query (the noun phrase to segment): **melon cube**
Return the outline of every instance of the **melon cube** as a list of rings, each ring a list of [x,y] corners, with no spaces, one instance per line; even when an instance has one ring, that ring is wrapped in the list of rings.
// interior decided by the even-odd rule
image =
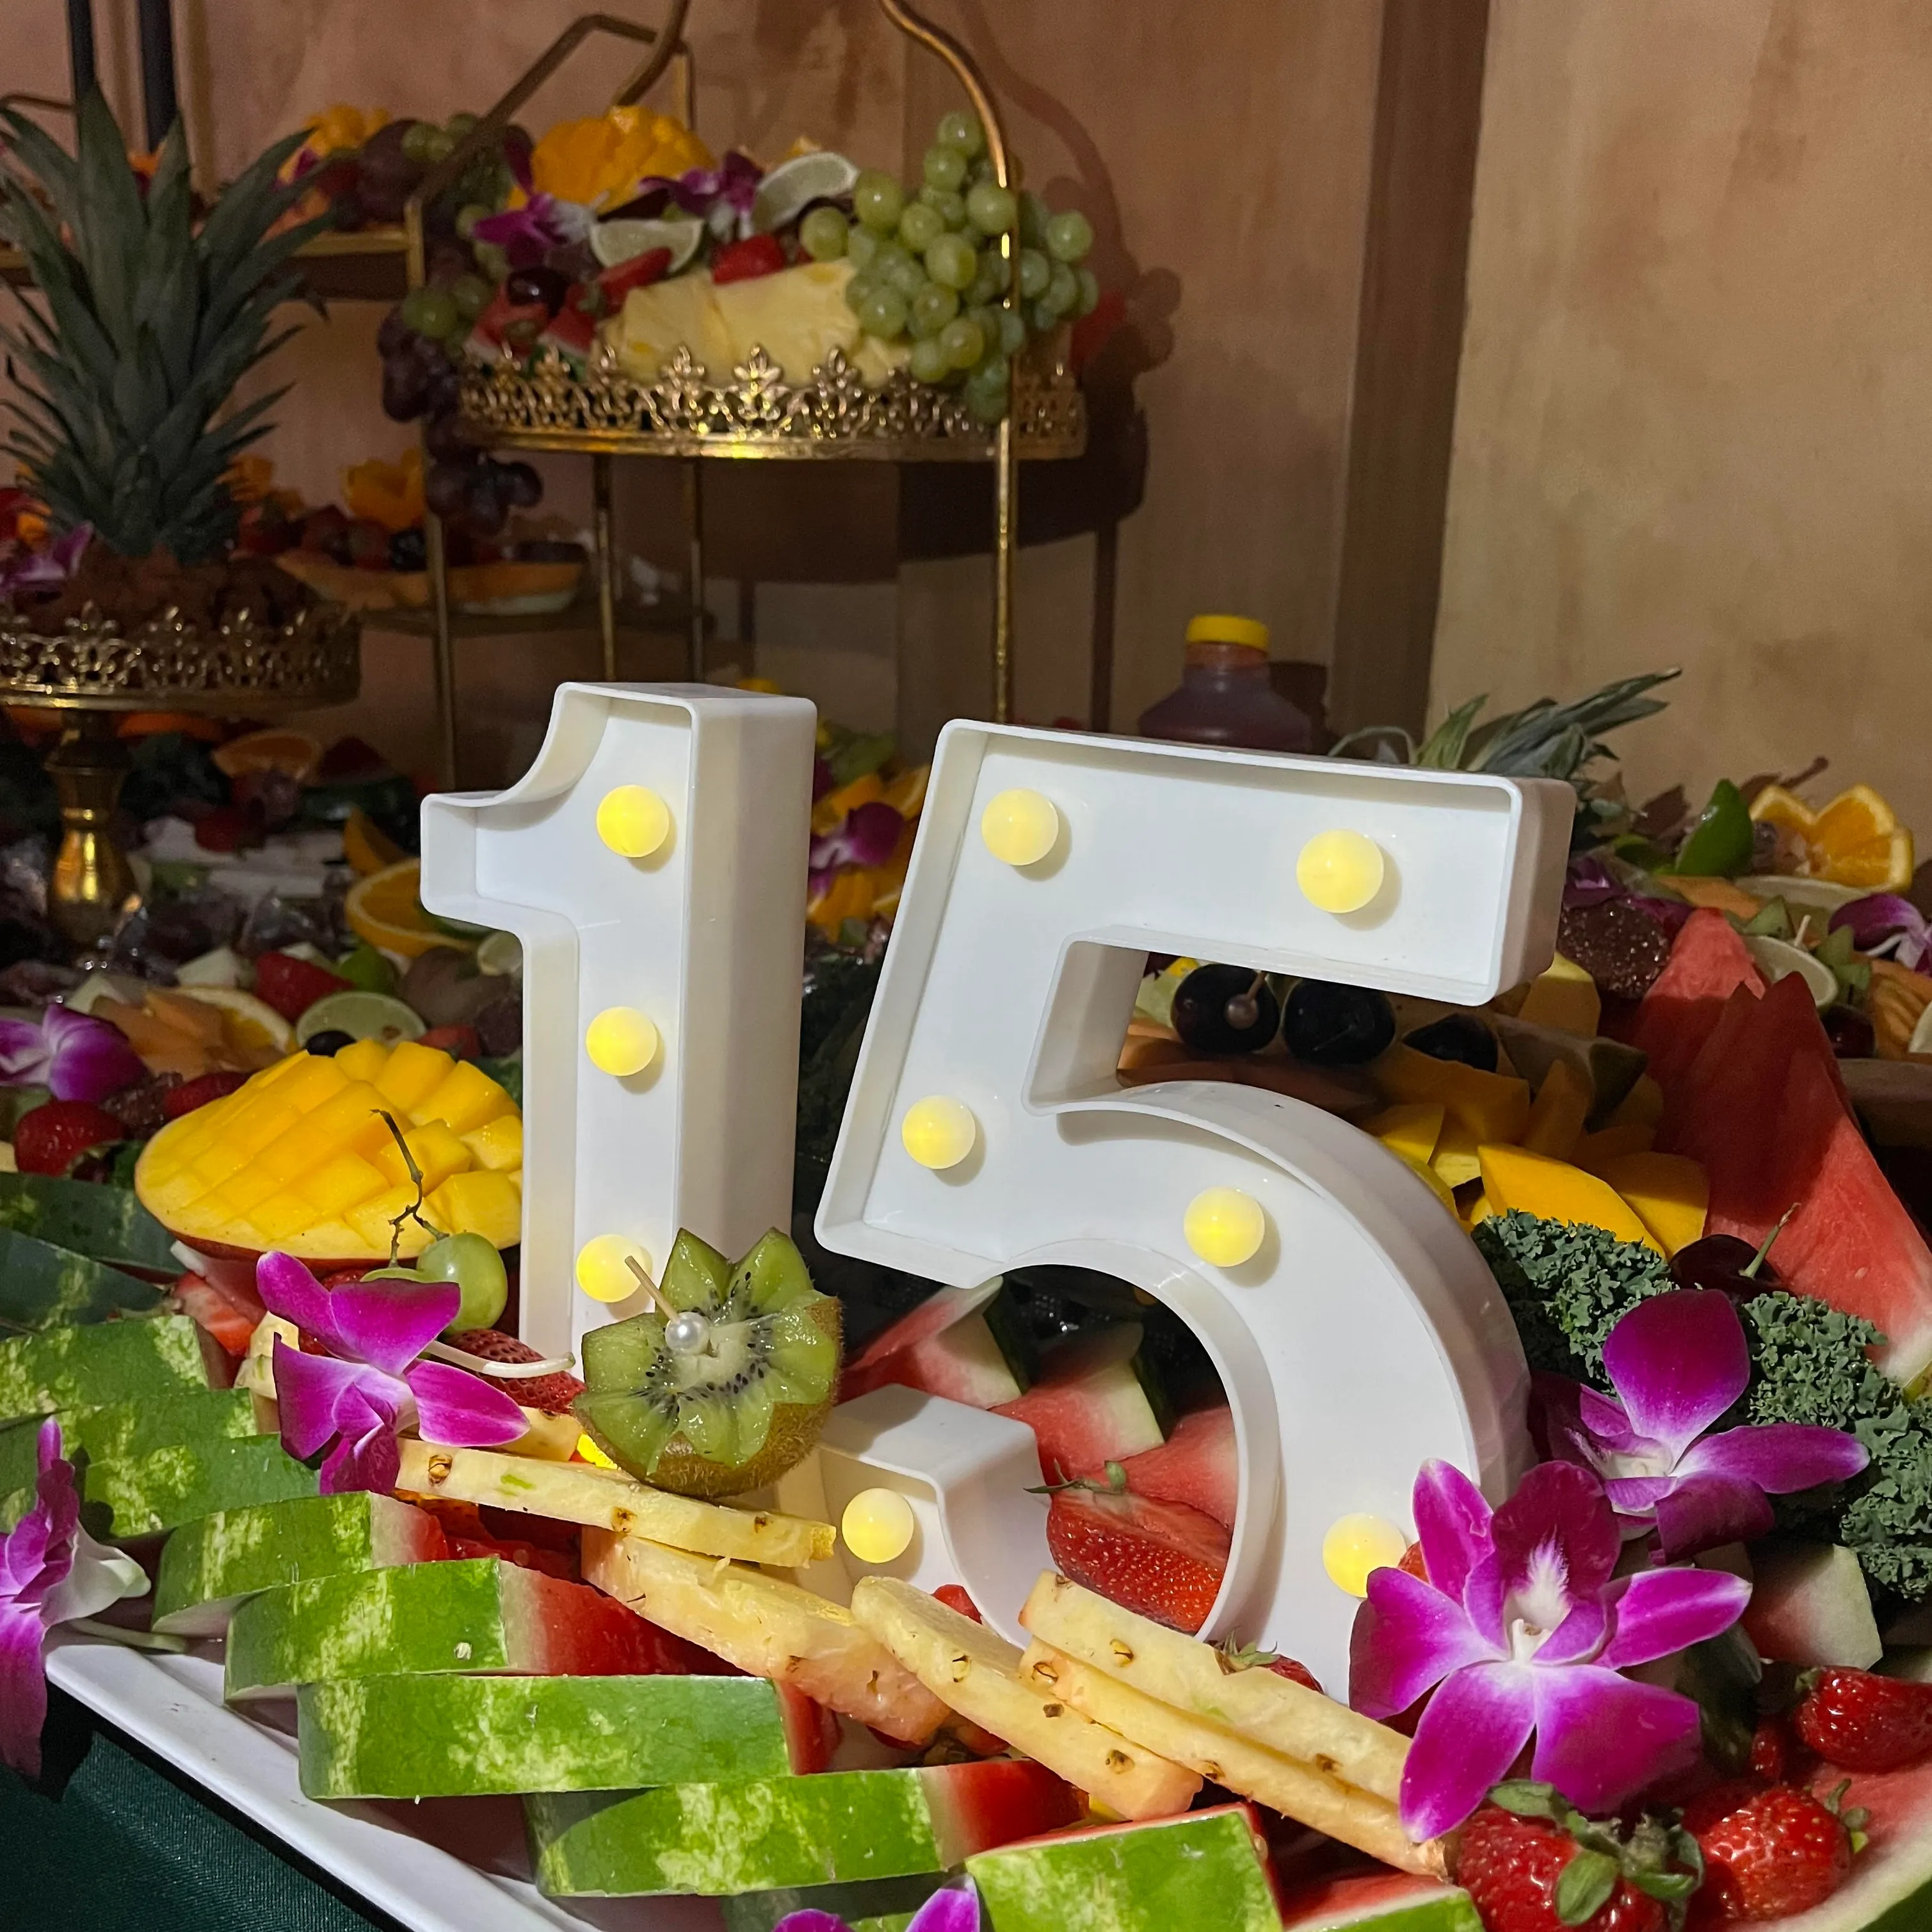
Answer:
[[[378,1040],[366,1040],[352,1042],[333,1057],[338,1066],[351,1082],[373,1083],[378,1079],[389,1059],[389,1049]]]
[[[1439,1104],[1480,1142],[1512,1142],[1520,1140],[1528,1122],[1531,1095],[1526,1081],[1431,1057],[1400,1042],[1375,1062],[1371,1074],[1390,1102]]]
[[[472,1063],[460,1061],[450,1066],[445,1078],[434,1089],[410,1104],[411,1117],[418,1122],[442,1120],[458,1135],[470,1132],[513,1110],[514,1105],[505,1090]]]
[[[412,1041],[400,1041],[391,1050],[386,1063],[374,1078],[374,1084],[391,1106],[414,1115],[421,1101],[439,1086],[455,1064],[449,1054]]]
[[[1558,953],[1548,969],[1532,983],[1518,1016],[1524,1021],[1546,1026],[1587,1038],[1598,1034],[1601,1018],[1601,1000],[1592,976],[1582,968]]]
[[[522,1211],[520,1190],[508,1175],[474,1169],[452,1174],[434,1190],[428,1204],[430,1220],[450,1231],[478,1233],[500,1250],[517,1245],[521,1237]]]
[[[1522,1144],[1530,1150],[1564,1162],[1571,1158],[1594,1100],[1594,1088],[1582,1072],[1570,1060],[1558,1059],[1551,1064],[1534,1098]]]
[[[1451,1190],[1480,1177],[1480,1170],[1475,1136],[1460,1118],[1446,1117],[1430,1160],[1432,1168],[1444,1185]]]
[[[433,1191],[452,1174],[466,1170],[472,1162],[470,1151],[447,1126],[437,1119],[406,1131],[404,1141],[422,1178],[425,1192]],[[388,1184],[399,1184],[410,1180],[410,1175],[401,1152],[392,1138],[387,1147],[374,1157],[374,1164]]]
[[[1444,1109],[1440,1103],[1412,1102],[1394,1106],[1361,1124],[1363,1131],[1378,1138],[1405,1160],[1414,1163],[1427,1163],[1433,1155],[1444,1125]]]
[[[512,1112],[502,1114],[482,1126],[461,1135],[464,1144],[470,1150],[475,1166],[496,1172],[520,1170],[523,1164],[523,1124],[520,1114]]]
[[[344,1153],[324,1162],[301,1182],[301,1191],[318,1211],[332,1217],[354,1204],[383,1191],[390,1182],[379,1168],[353,1154]]]

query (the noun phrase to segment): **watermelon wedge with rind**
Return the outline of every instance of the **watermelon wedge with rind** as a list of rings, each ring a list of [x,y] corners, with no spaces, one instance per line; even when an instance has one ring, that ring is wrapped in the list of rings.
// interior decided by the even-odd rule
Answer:
[[[1408,1874],[1375,1870],[1344,1874],[1299,1884],[1289,1879],[1281,1885],[1280,1906],[1283,1932],[1484,1932],[1472,1898],[1460,1888]]]
[[[1158,1392],[1139,1359],[1143,1331],[1138,1324],[1124,1323],[1081,1336],[1061,1346],[1046,1360],[1042,1378],[1019,1400],[999,1406],[994,1412],[1027,1423],[1035,1431],[1042,1477],[1050,1484],[1098,1474],[1108,1460],[1121,1460],[1160,1446],[1165,1436],[1156,1401]]]
[[[1002,1342],[987,1316],[1002,1292],[1002,1281],[998,1278],[970,1288],[942,1288],[874,1339],[844,1368],[838,1400],[852,1401],[884,1385],[901,1384],[985,1410],[1019,1399],[1028,1383],[1026,1367]]]
[[[852,1926],[853,1932],[910,1916],[946,1882],[941,1874],[920,1874],[826,1886],[794,1887],[738,1894],[724,1898],[720,1906],[725,1932],[771,1932],[794,1912],[814,1910],[828,1913]]]
[[[167,1316],[59,1328],[0,1341],[0,1420],[40,1415],[208,1387],[208,1374],[196,1325],[182,1316]]]
[[[1663,971],[1642,998],[1634,1024],[1631,1042],[1648,1054],[1648,1072],[1670,1093],[1674,1084],[1688,1072],[1717,1022],[1724,1001],[1741,986],[1762,992],[1764,983],[1741,938],[1721,913],[1709,909],[1694,910],[1678,934]]]
[[[1238,1452],[1231,1408],[1218,1406],[1191,1412],[1180,1417],[1165,1444],[1126,1459],[1123,1464],[1128,1491],[1148,1500],[1185,1504],[1208,1515],[1231,1531],[1234,1528],[1239,1496]]]
[[[125,1402],[59,1412],[63,1453],[71,1460],[82,1451],[94,1460],[137,1456],[176,1443],[206,1444],[253,1436],[256,1432],[253,1400],[245,1390],[194,1390],[156,1397],[140,1403]],[[34,1485],[38,1478],[39,1435],[45,1418],[32,1417],[0,1426],[0,1497]]]
[[[488,1557],[311,1579],[264,1592],[240,1606],[230,1622],[226,1650],[225,1695],[230,1700],[286,1694],[303,1683],[380,1675],[508,1671],[530,1675],[596,1675],[662,1671],[705,1676],[709,1660],[598,1592]]]
[[[549,1896],[718,1895],[944,1871],[990,1847],[1072,1824],[1081,1814],[1078,1796],[1042,1766],[1016,1760],[847,1772],[740,1783],[674,1784],[614,1798],[579,1794],[536,1795],[525,1799],[538,1885]]]
[[[305,1684],[298,1695],[300,1783],[304,1796],[319,1799],[396,1798],[622,1790],[702,1778],[710,1783],[784,1777],[792,1768],[775,1687],[758,1678],[657,1675],[531,1677],[443,1676],[380,1676]]]
[[[970,1857],[965,1862],[994,1932],[1278,1932],[1280,1926],[1265,1841],[1257,1814],[1246,1805],[1234,1805],[1126,1826],[1106,1826],[1017,1844]]]
[[[119,1268],[171,1278],[180,1271],[171,1236],[129,1189],[51,1176],[16,1173],[0,1174],[0,1226]]]
[[[356,1492],[212,1513],[177,1530],[163,1546],[155,1587],[152,1627],[163,1633],[190,1636],[220,1634],[241,1601],[260,1592],[308,1579],[431,1562],[445,1554],[442,1528],[429,1514],[392,1498]]]
[[[1880,1774],[1851,1776],[1838,1808],[1863,1808],[1868,1814],[1866,1848],[1856,1858],[1850,1878],[1829,1899],[1812,1911],[1765,1923],[1762,1932],[1924,1932],[1932,1925],[1932,1757],[1900,1770]],[[1814,1791],[1829,1793],[1846,1780],[1844,1775],[1828,1766],[1809,1782]]]
[[[285,1453],[278,1436],[256,1436],[238,1440],[178,1444],[128,1460],[90,1460],[83,1479],[84,1518],[96,1535],[120,1541],[162,1533],[218,1510],[280,1502],[314,1496],[318,1486],[316,1473]]]
[[[0,1324],[10,1330],[40,1332],[65,1326],[101,1322],[121,1313],[147,1314],[159,1306],[163,1291],[82,1253],[0,1226]]]

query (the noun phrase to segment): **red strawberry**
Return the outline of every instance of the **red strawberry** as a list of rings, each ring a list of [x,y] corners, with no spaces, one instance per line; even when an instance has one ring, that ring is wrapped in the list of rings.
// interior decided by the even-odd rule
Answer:
[[[1852,1668],[1832,1667],[1819,1671],[1814,1686],[1798,1704],[1793,1718],[1803,1742],[1834,1767],[1859,1772],[1885,1772],[1916,1762],[1932,1752],[1932,1684],[1888,1678]]]
[[[80,1101],[49,1101],[24,1113],[16,1126],[14,1142],[15,1162],[20,1172],[64,1177],[92,1150],[118,1142],[127,1137],[126,1129],[116,1117],[98,1105]]]
[[[1768,1784],[1800,1783],[1816,1762],[1815,1756],[1799,1742],[1788,1718],[1774,1716],[1760,1719],[1754,1731],[1750,1754],[1750,1770],[1754,1775]]]
[[[788,266],[783,244],[776,236],[764,234],[750,236],[726,244],[715,253],[710,264],[713,284],[722,285],[739,280],[754,278],[782,271]]]
[[[1404,1572],[1425,1582],[1429,1581],[1426,1561],[1420,1544],[1418,1541],[1411,1544],[1406,1547],[1397,1567]]]
[[[1850,1872],[1853,1852],[1847,1822],[1809,1792],[1785,1784],[1767,1786],[1744,1778],[1720,1784],[1691,1801],[1684,1810],[1683,1826],[1696,1839],[1703,1854],[1706,1878],[1696,1898],[1694,1925],[1778,1919],[1808,1912],[1833,1894]]]
[[[1486,1804],[1462,1826],[1454,1875],[1475,1904],[1486,1932],[1665,1932],[1669,1918],[1664,1903],[1642,1890],[1612,1862],[1607,1862],[1608,1897],[1594,1911],[1580,1920],[1566,1919],[1558,1911],[1558,1891],[1567,1868],[1598,1850],[1582,1846],[1566,1824],[1556,1818],[1523,1815]]]
[[[1231,1671],[1260,1668],[1322,1694],[1322,1686],[1306,1666],[1298,1660],[1258,1647],[1228,1640],[1220,1646],[1225,1667]]]
[[[312,962],[284,952],[268,951],[259,956],[255,962],[255,994],[292,1024],[320,999],[332,994],[350,989],[350,982],[332,971]]]
[[[1053,1492],[1048,1522],[1048,1547],[1061,1574],[1128,1609],[1192,1634],[1205,1622],[1220,1588],[1231,1546],[1230,1533],[1212,1518],[1186,1505],[1151,1501],[1125,1492],[1076,1484]]]
[[[976,1623],[983,1623],[983,1619],[970,1597],[962,1586],[954,1583],[938,1586],[932,1593],[936,1600]]]
[[[160,1102],[165,1118],[170,1121],[236,1091],[250,1078],[244,1072],[213,1072],[166,1090]]]
[[[429,1028],[419,1038],[418,1045],[443,1051],[459,1060],[476,1060],[481,1056],[481,1048],[476,1028],[468,1024],[456,1024]]]
[[[568,1412],[575,1397],[584,1392],[585,1384],[577,1377],[561,1371],[543,1377],[494,1378],[479,1368],[472,1371],[523,1406],[558,1414]],[[532,1362],[543,1359],[538,1351],[521,1340],[494,1329],[466,1330],[449,1339],[451,1346],[484,1360],[511,1364]]]

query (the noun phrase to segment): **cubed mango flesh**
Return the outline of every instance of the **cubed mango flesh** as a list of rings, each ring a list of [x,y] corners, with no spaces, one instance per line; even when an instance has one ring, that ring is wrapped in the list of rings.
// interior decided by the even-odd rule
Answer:
[[[1644,1244],[1662,1252],[1661,1246],[1639,1215],[1606,1181],[1577,1167],[1515,1146],[1486,1144],[1479,1149],[1483,1190],[1493,1212],[1522,1212],[1556,1222],[1597,1226],[1621,1240]]]
[[[516,1245],[520,1238],[522,1214],[521,1190],[508,1175],[482,1170],[472,1170],[453,1174],[430,1196],[428,1216],[438,1226],[454,1232],[478,1232],[500,1250]]]
[[[512,1110],[460,1136],[465,1146],[470,1150],[475,1166],[494,1172],[520,1171],[523,1164],[523,1125],[521,1115]]]
[[[1451,1190],[1480,1178],[1480,1170],[1477,1137],[1462,1120],[1452,1117],[1446,1118],[1431,1157],[1431,1165],[1439,1178]]]
[[[353,1042],[333,1056],[337,1066],[352,1082],[374,1082],[388,1062],[390,1050],[379,1040],[368,1040]]]
[[[418,1121],[440,1120],[460,1136],[481,1127],[514,1108],[514,1106],[505,1089],[472,1063],[467,1061],[453,1064],[440,1083],[410,1105],[411,1116]]]
[[[1437,1103],[1405,1103],[1391,1106],[1361,1124],[1363,1130],[1379,1140],[1406,1160],[1426,1163],[1433,1154],[1443,1126],[1445,1109]]]
[[[406,1130],[404,1140],[422,1178],[424,1192],[433,1192],[450,1174],[467,1169],[472,1163],[471,1153],[447,1125],[436,1119]],[[392,1142],[373,1162],[390,1186],[411,1179],[400,1150]]]
[[[392,1107],[413,1115],[420,1102],[442,1082],[455,1063],[449,1054],[411,1040],[396,1043],[374,1083]]]
[[[1655,1128],[1639,1122],[1610,1126],[1581,1136],[1570,1157],[1573,1163],[1594,1173],[1601,1174],[1609,1162],[1629,1155],[1648,1153],[1654,1144]]]
[[[391,1183],[380,1169],[355,1153],[343,1151],[325,1160],[298,1180],[299,1190],[318,1212],[332,1216],[382,1190]]]

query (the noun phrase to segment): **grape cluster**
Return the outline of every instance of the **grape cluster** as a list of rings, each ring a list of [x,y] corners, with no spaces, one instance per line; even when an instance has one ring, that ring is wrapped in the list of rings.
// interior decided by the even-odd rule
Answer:
[[[984,130],[976,116],[957,111],[944,116],[922,161],[921,183],[910,193],[887,172],[862,170],[852,189],[852,219],[829,204],[813,208],[800,224],[799,244],[814,260],[850,260],[855,270],[845,293],[863,331],[888,343],[910,338],[909,368],[915,380],[930,385],[958,385],[974,418],[991,424],[1006,413],[1011,362],[1029,340],[1094,309],[1100,292],[1093,271],[1082,265],[1094,239],[1090,223],[1078,211],[1052,212],[1040,196],[1000,186],[986,153]],[[1018,300],[1010,301],[1013,267],[1002,244],[1018,228]]]

